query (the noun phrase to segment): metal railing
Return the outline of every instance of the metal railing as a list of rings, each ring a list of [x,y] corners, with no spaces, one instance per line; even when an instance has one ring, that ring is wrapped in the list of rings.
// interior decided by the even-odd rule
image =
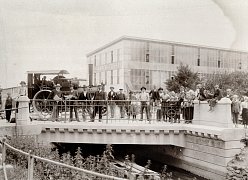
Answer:
[[[32,103],[34,108],[34,112],[39,112],[37,113],[43,116],[43,120],[59,121],[66,122],[74,120],[79,121],[95,121],[98,116],[99,122],[103,120],[107,123],[111,121],[118,120],[143,120],[146,122],[157,121],[161,121],[173,123],[180,123],[181,121],[190,122],[193,118],[193,103],[191,102],[183,103],[179,101],[170,101],[166,102],[162,101],[157,102],[134,100],[116,100],[112,101],[108,100],[63,100],[56,101],[52,100],[37,99],[32,101]]]
[[[103,174],[96,172],[84,169],[83,169],[66,164],[51,160],[34,155],[33,155],[31,151],[28,152],[28,153],[21,150],[15,148],[5,142],[5,140],[4,138],[1,142],[2,146],[2,163],[4,175],[5,180],[8,180],[6,168],[6,155],[7,157],[6,150],[8,149],[17,153],[19,153],[27,157],[28,161],[28,170],[27,168],[28,174],[27,172],[28,178],[26,179],[31,180],[35,179],[34,178],[33,176],[34,174],[34,161],[35,159],[40,161],[53,164],[59,166],[63,167],[68,168],[71,170],[73,170],[89,175],[96,177],[108,179],[113,180],[126,180],[128,179],[121,178]]]

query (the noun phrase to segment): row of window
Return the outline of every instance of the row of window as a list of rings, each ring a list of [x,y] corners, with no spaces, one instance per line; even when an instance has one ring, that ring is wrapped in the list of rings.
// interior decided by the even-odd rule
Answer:
[[[120,84],[120,73],[119,69],[116,70],[104,71],[96,73],[94,73],[94,83],[95,85],[103,83],[107,85],[108,84]]]
[[[171,64],[175,64],[175,56],[173,55],[171,55]],[[197,60],[197,66],[201,66],[201,60],[199,57]],[[221,62],[219,59],[217,62],[217,67],[220,68],[221,66]],[[149,54],[146,54],[146,62],[149,62]],[[241,61],[238,65],[238,69],[241,69],[242,65]]]
[[[94,66],[96,66],[112,63],[120,60],[120,49],[115,49],[117,50],[113,50],[109,52],[106,52],[95,55],[92,57],[90,58],[93,58],[93,62]]]

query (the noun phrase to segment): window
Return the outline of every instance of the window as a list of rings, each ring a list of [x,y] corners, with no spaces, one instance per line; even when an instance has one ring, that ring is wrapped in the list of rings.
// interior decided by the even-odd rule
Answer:
[[[172,64],[176,63],[174,61],[174,55],[171,55],[171,64]]]
[[[113,51],[111,51],[111,63],[113,63]]]
[[[197,66],[200,66],[200,58],[198,58],[197,61]]]
[[[218,68],[220,68],[221,62],[222,61],[218,60],[218,66],[217,64]]]
[[[105,71],[105,86],[107,83],[107,71]]]
[[[111,84],[113,84],[113,70],[111,70]]]
[[[120,80],[119,73],[120,75],[119,70],[119,68],[117,71],[117,84],[120,84]]]
[[[149,54],[146,54],[146,62],[149,62]]]
[[[149,62],[149,55],[150,49],[148,41],[146,44],[146,51],[145,62]]]

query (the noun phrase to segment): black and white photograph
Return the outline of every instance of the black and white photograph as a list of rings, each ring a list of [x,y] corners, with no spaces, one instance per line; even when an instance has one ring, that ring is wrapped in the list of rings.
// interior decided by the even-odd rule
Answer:
[[[0,180],[248,180],[248,0],[0,0]]]

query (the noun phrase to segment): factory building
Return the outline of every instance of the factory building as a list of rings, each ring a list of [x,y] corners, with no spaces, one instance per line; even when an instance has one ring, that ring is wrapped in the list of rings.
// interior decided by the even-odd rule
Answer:
[[[165,87],[164,82],[175,74],[180,63],[187,64],[194,72],[198,72],[200,77],[204,79],[205,77],[220,73],[238,71],[248,71],[248,52],[204,46],[158,40],[128,37],[122,37],[87,54],[88,63],[90,68],[90,83],[94,85],[102,83],[106,84],[106,88],[113,86],[117,88],[123,88],[126,90],[132,90],[137,91],[143,86],[150,90],[155,85],[158,87]]]

